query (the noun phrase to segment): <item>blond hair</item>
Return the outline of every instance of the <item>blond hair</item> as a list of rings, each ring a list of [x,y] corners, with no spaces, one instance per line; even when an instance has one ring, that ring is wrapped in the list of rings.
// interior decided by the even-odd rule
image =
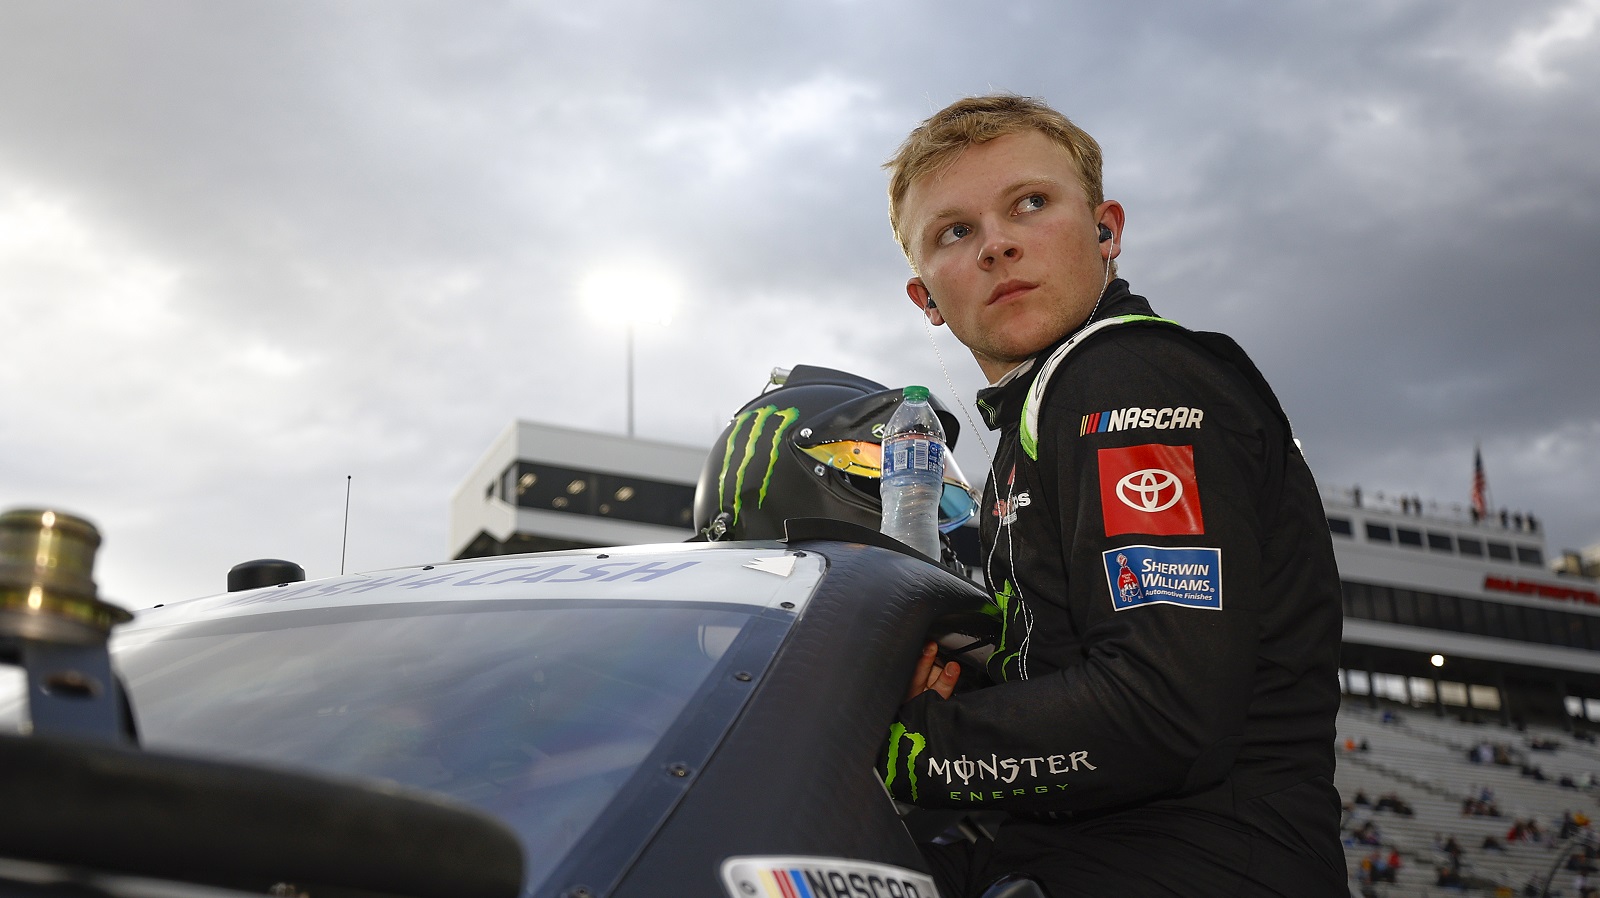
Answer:
[[[1103,202],[1101,150],[1096,140],[1060,113],[1038,100],[1009,93],[960,99],[930,117],[909,134],[896,153],[883,167],[889,171],[889,216],[896,238],[910,259],[909,239],[901,230],[900,212],[910,185],[949,166],[964,149],[1007,135],[1032,130],[1040,131],[1065,150],[1072,159],[1091,209]]]

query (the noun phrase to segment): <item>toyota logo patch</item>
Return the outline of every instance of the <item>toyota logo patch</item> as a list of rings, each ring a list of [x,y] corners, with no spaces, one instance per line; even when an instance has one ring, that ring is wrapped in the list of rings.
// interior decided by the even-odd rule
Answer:
[[[1146,468],[1127,474],[1116,483],[1116,496],[1121,502],[1136,511],[1151,513],[1165,511],[1179,502],[1184,496],[1183,485],[1177,476],[1171,472],[1161,468]]]
[[[1098,474],[1102,512],[1107,536],[1129,533],[1159,535],[1204,534],[1200,494],[1195,471],[1194,447],[1190,445],[1145,444],[1135,446],[1097,450]]]

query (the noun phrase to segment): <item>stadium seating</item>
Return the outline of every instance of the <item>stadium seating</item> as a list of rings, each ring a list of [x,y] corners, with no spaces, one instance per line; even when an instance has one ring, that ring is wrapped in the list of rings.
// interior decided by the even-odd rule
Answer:
[[[1358,699],[1347,699],[1338,716],[1336,785],[1347,808],[1343,825],[1346,858],[1354,895],[1361,895],[1362,860],[1396,849],[1402,862],[1391,882],[1372,883],[1367,893],[1394,898],[1467,894],[1521,896],[1530,882],[1538,890],[1553,873],[1550,894],[1574,897],[1574,872],[1566,868],[1567,848],[1580,844],[1589,827],[1572,839],[1560,839],[1565,814],[1598,815],[1595,798],[1600,749],[1557,729],[1534,727],[1521,730],[1494,725],[1472,724],[1436,715],[1434,709],[1383,703],[1373,709]],[[1459,873],[1465,888],[1438,885],[1440,868],[1451,867],[1442,845],[1452,836],[1461,847]],[[1538,840],[1508,838],[1517,822],[1532,820],[1542,833]],[[1376,807],[1381,796],[1393,796],[1412,811],[1410,815]],[[1492,808],[1499,814],[1467,813],[1468,801],[1476,799],[1480,813]],[[1377,838],[1376,846],[1358,841],[1358,834]],[[1484,848],[1487,838],[1497,840],[1502,849]],[[1356,804],[1358,793],[1371,804]]]

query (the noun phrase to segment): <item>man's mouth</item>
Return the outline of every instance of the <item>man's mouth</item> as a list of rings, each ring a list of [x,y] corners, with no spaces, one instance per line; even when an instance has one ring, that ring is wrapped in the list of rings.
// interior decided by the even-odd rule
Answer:
[[[1020,280],[1008,280],[996,286],[988,299],[987,304],[993,304],[1015,298],[1035,288],[1038,284]]]

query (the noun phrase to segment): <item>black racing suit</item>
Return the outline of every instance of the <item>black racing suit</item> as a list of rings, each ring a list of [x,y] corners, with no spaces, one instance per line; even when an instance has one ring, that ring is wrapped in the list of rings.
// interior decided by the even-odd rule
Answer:
[[[1086,333],[1041,352],[1022,376],[980,393],[979,406],[1001,438],[981,513],[986,574],[1004,625],[1002,644],[987,663],[995,685],[943,699],[930,690],[904,705],[891,733],[884,778],[894,797],[926,807],[1001,809],[1012,814],[993,843],[930,848],[929,856],[951,897],[976,893],[1002,872],[1030,872],[1059,898],[1071,895],[1346,895],[1333,756],[1342,616],[1338,576],[1319,494],[1275,396],[1243,351],[1227,336],[1191,332],[1153,316],[1148,303],[1117,279],[1108,290]]]

